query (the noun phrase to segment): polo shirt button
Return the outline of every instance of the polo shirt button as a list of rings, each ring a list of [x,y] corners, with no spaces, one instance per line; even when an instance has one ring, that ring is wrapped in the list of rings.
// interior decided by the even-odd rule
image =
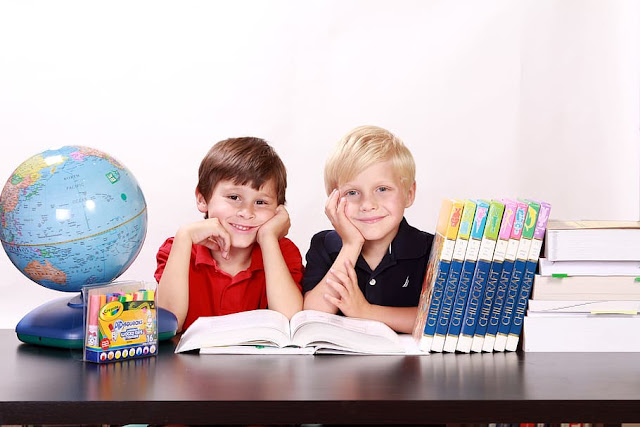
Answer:
[[[376,284],[376,280],[375,279],[371,279],[369,282],[370,285],[372,286]]]

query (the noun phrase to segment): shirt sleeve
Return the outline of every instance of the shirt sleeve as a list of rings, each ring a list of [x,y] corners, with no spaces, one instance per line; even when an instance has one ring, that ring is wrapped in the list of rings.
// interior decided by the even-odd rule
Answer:
[[[301,282],[304,272],[301,253],[297,246],[290,240],[286,238],[284,238],[279,241],[280,248],[285,262],[294,281],[300,290],[302,290]]]
[[[159,249],[156,256],[157,264],[156,270],[154,276],[157,282],[159,283],[164,271],[171,249],[173,241],[173,237],[167,239]]]
[[[303,294],[311,290],[322,280],[333,264],[334,260],[330,255],[326,247],[325,242],[326,230],[313,236],[311,240],[310,247],[306,255],[306,266],[302,282]]]

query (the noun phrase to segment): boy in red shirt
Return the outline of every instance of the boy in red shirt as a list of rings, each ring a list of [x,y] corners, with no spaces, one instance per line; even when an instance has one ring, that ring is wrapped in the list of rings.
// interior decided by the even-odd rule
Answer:
[[[178,321],[178,330],[185,330],[200,316],[223,315],[267,307],[285,314],[288,318],[302,309],[301,279],[303,272],[302,259],[298,248],[285,236],[290,228],[289,214],[285,208],[286,170],[277,153],[262,139],[250,137],[226,139],[214,145],[200,163],[199,180],[195,193],[198,210],[204,214],[206,219],[181,226],[174,237],[167,239],[158,251],[155,277],[158,282],[158,301],[160,306],[174,313]]]

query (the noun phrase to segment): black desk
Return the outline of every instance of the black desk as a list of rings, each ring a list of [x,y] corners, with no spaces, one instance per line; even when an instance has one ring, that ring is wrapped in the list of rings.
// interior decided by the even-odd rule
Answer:
[[[60,350],[21,344],[11,330],[0,330],[0,424],[80,424],[173,423],[196,424],[237,423],[345,423],[404,424],[492,422],[591,422],[614,423],[640,421],[640,353],[576,354],[509,353],[489,354],[438,354],[420,357],[380,356],[202,356],[195,354],[173,355],[174,342],[162,342],[159,357],[102,365],[84,363],[79,350]]]

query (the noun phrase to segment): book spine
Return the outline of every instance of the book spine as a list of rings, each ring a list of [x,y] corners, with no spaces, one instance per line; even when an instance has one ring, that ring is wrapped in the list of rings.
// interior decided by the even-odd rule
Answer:
[[[525,220],[516,258],[501,317],[494,347],[494,351],[505,351],[507,339],[511,326],[514,312],[522,281],[522,280],[532,241],[540,205],[536,203],[528,203],[527,214]]]
[[[545,202],[541,202],[531,246],[525,268],[525,271],[520,290],[517,300],[512,322],[507,339],[506,348],[507,351],[516,351],[522,326],[536,270],[537,265],[550,212],[551,206]]]
[[[456,346],[457,351],[466,353],[470,352],[476,325],[479,308],[483,294],[485,284],[491,266],[491,262],[484,260],[477,260],[476,267],[471,282],[468,294],[468,297],[464,313],[462,317],[462,322]]]
[[[504,304],[514,266],[526,216],[528,206],[523,202],[516,202],[516,211],[507,249],[493,303],[482,350],[485,352],[493,352]]]
[[[422,335],[419,342],[419,348],[423,351],[429,351],[433,337],[433,332],[435,329],[435,321],[442,297],[442,293],[450,268],[450,261],[441,258],[438,265],[429,300],[427,312],[427,316],[425,320],[425,324]],[[452,252],[452,248],[449,248],[449,242],[444,242],[443,252],[447,253]]]
[[[459,280],[448,329],[444,344],[443,351],[448,352],[455,352],[460,331],[470,285],[474,272],[480,249],[481,241],[486,223],[489,205],[486,201],[478,200],[475,213],[472,230],[467,249],[461,275]]]
[[[431,351],[442,352],[447,331],[452,308],[468,244],[476,208],[476,203],[468,199],[465,202],[459,228],[452,260],[439,311],[432,343],[431,347]]]
[[[444,290],[440,310],[438,314],[434,335],[431,346],[430,351],[437,352],[443,352],[444,344],[454,303],[456,292],[461,275],[463,265],[463,261],[453,259],[451,265],[450,270]]]
[[[509,200],[504,200],[504,212],[492,261],[487,280],[476,327],[471,347],[471,352],[481,352],[483,347],[485,337],[489,321],[492,306],[498,283],[503,267],[504,262],[514,221],[516,206],[516,202]]]
[[[500,202],[493,200],[490,204],[478,258],[472,281],[463,317],[461,329],[456,348],[457,351],[468,353],[470,352],[479,314],[480,308],[484,294],[484,290],[494,254],[504,209],[504,205]]]
[[[471,348],[471,352],[479,352],[483,351],[484,343],[489,327],[491,317],[491,311],[497,290],[500,278],[503,270],[504,262],[493,261],[488,275],[482,304],[478,318],[478,323],[475,331]]]
[[[424,284],[421,297],[421,303],[419,307],[414,336],[417,340],[419,348],[423,351],[430,351],[436,321],[442,298],[442,294],[449,271],[463,207],[462,201],[456,200],[445,200],[442,205],[436,229],[436,236],[440,245],[437,249],[440,257],[428,267]]]

